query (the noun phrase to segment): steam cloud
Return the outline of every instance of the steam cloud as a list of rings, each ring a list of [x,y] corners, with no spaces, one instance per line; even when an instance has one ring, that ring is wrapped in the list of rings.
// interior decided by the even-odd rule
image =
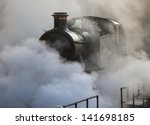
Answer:
[[[0,0],[0,74],[0,107],[55,107],[58,105],[64,105],[86,97],[94,95],[99,92],[101,96],[100,102],[102,107],[119,107],[119,99],[120,94],[119,88],[123,86],[131,86],[133,91],[134,91],[136,84],[148,83],[150,80],[148,75],[150,70],[150,62],[148,56],[149,35],[148,32],[150,27],[146,26],[150,19],[147,15],[149,12],[149,1],[147,0],[139,1],[141,0],[100,0],[62,0],[64,1],[56,0],[55,1],[49,0],[40,1],[32,0],[4,0]],[[55,11],[66,11],[73,17],[85,15],[89,15],[113,18],[119,21],[125,29],[125,34],[126,38],[125,42],[128,55],[124,57],[119,57],[115,55],[112,55],[113,58],[112,63],[107,65],[104,70],[96,74],[87,74],[83,72],[84,69],[77,62],[71,63],[65,62],[59,56],[55,50],[49,50],[44,43],[39,42],[37,39],[43,34],[43,30],[50,30],[53,26],[53,20],[50,15]],[[104,58],[108,56],[109,52],[104,54]]]
[[[100,0],[102,1],[94,0],[88,0],[88,2],[84,0],[80,1],[79,1],[82,9],[81,11],[83,15],[93,15],[103,17],[116,19],[117,20],[122,24],[125,31],[125,46],[127,54],[127,56],[121,57],[115,54],[112,54],[109,50],[104,53],[103,55],[103,59],[106,60],[104,65],[105,69],[100,73],[99,72],[99,77],[97,80],[96,84],[100,91],[101,96],[102,96],[101,100],[102,104],[101,105],[105,107],[119,107],[120,103],[120,90],[119,92],[120,87],[129,86],[133,89],[131,89],[130,92],[134,92],[138,90],[137,89],[138,84],[149,84],[149,77],[146,75],[149,74],[149,58],[148,58],[150,54],[149,51],[149,32],[150,30],[148,25],[149,19],[148,12],[150,11],[149,6],[149,1],[147,0],[142,1],[138,0]],[[110,58],[112,59],[108,61],[107,59]],[[85,3],[87,3],[86,5],[85,7]],[[89,10],[90,7],[90,12]]]
[[[1,64],[0,67],[1,72],[0,76],[0,86],[1,90],[0,94],[1,98],[0,105],[2,107],[55,107],[58,105],[64,105],[70,102],[75,101],[79,99],[86,98],[87,96],[96,95],[96,90],[94,93],[93,89],[94,76],[93,78],[89,75],[84,73],[82,67],[77,63],[63,63],[59,56],[56,52],[52,51],[48,51],[45,44],[43,44],[37,40],[33,39],[28,39],[30,40],[22,41],[20,44],[13,47],[4,47],[0,55]]]

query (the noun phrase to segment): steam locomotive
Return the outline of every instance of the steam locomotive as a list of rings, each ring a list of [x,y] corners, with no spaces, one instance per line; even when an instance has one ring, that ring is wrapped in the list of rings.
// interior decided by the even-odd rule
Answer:
[[[101,65],[101,53],[104,53],[105,49],[110,50],[120,51],[115,48],[120,48],[117,46],[121,46],[123,33],[123,29],[120,23],[114,20],[104,18],[89,16],[74,18],[67,21],[68,14],[65,12],[54,12],[53,16],[54,18],[54,28],[50,30],[45,32],[40,38],[41,41],[46,41],[46,44],[52,48],[55,48],[63,58],[69,61],[77,61],[83,64],[84,64],[86,71],[96,70],[100,69]]]

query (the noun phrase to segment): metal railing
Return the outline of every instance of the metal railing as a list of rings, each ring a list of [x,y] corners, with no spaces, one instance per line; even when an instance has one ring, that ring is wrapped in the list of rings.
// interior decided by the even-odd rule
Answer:
[[[146,101],[144,95],[144,88],[143,90],[143,94],[140,98],[141,93],[140,92],[140,88],[138,84],[138,90],[136,95],[133,91],[133,93],[132,98],[131,96],[129,100],[129,92],[128,87],[121,87],[120,90],[121,104],[121,108],[124,108],[124,104],[125,104],[130,101],[130,106],[133,108],[137,107],[136,104],[136,100],[139,100],[139,98],[143,100],[142,105],[140,105],[138,106],[145,107],[145,103]],[[125,90],[126,92],[127,96],[126,94],[127,97],[125,98],[128,100],[124,100],[124,94]]]
[[[89,102],[90,100],[95,98],[96,100],[96,108],[99,108],[99,96],[97,95],[95,96],[94,96],[81,100],[74,103],[73,103],[63,106],[63,108],[65,108],[73,106],[76,108],[78,108],[78,104],[84,102],[86,102],[86,108],[89,108]]]
[[[123,108],[123,104],[127,101],[124,101],[123,94],[123,93],[125,89],[127,93],[126,97],[127,95],[127,100],[129,100],[128,87],[121,87],[120,90],[121,103],[121,108]]]

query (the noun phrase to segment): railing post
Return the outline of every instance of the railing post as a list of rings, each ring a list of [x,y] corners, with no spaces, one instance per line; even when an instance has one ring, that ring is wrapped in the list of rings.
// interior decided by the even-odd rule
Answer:
[[[75,103],[75,108],[77,108],[77,103]]]
[[[145,106],[145,101],[143,96],[143,109]]]
[[[123,88],[120,88],[121,98],[121,108],[123,108]]]
[[[99,108],[99,96],[96,97],[97,103],[97,108]]]
[[[90,107],[89,106],[89,101],[90,100],[86,99],[86,108]]]
[[[133,108],[135,108],[135,101],[134,92],[133,95]]]
[[[127,101],[129,101],[129,88],[127,86]]]

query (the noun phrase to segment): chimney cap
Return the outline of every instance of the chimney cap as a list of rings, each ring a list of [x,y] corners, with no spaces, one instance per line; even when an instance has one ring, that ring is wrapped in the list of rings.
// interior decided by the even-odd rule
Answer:
[[[51,16],[68,16],[67,12],[53,12],[55,13]]]

